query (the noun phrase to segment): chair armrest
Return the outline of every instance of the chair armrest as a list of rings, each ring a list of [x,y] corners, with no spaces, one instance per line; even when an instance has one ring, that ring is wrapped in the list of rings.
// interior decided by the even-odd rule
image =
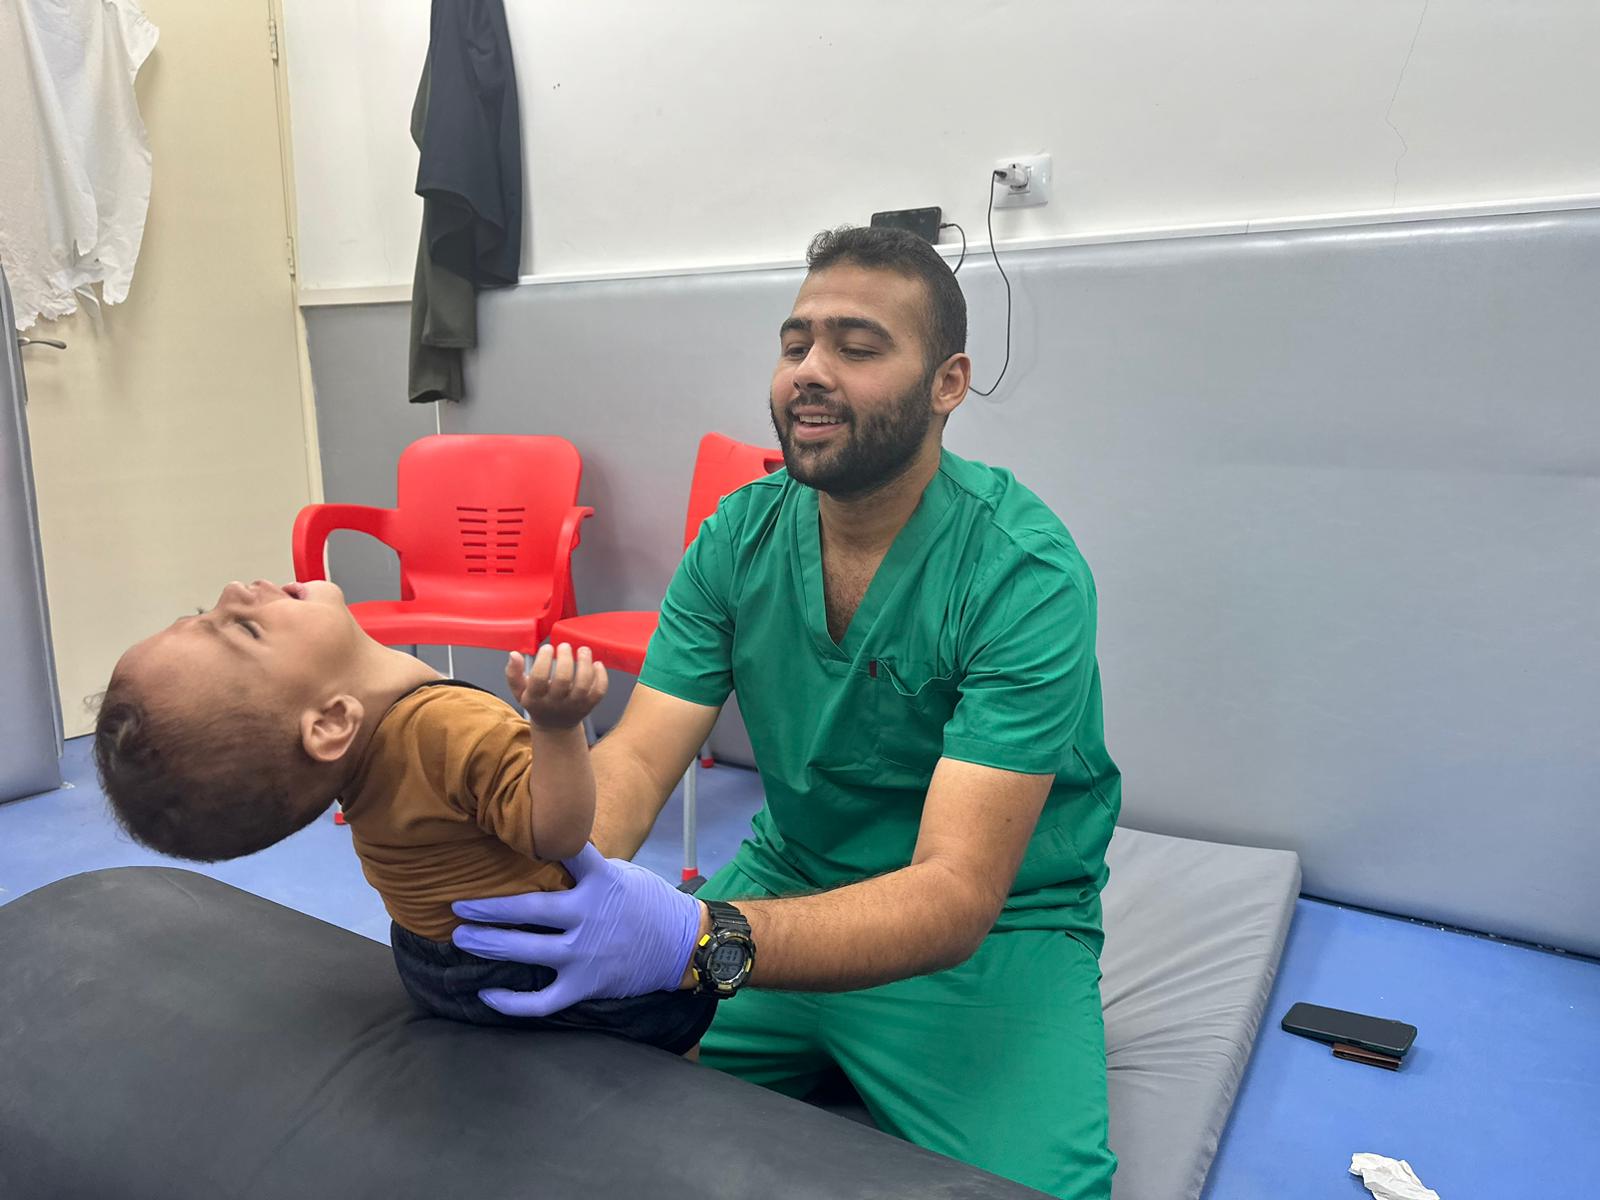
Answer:
[[[571,581],[570,557],[581,541],[580,532],[581,522],[595,514],[593,507],[575,506],[567,511],[557,538],[553,568],[550,607],[546,615],[551,622],[576,614]]]
[[[350,504],[313,504],[303,508],[296,517],[292,537],[293,560],[296,580],[303,582],[325,579],[324,554],[327,538],[334,530],[345,529],[367,534],[398,551],[391,539],[391,529],[397,510]]]

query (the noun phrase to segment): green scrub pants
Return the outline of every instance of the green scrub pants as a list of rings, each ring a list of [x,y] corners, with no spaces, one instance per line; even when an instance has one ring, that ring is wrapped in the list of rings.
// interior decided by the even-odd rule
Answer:
[[[806,1097],[835,1063],[850,1080],[880,1128],[919,1145],[1067,1200],[1109,1200],[1115,1159],[1108,1147],[1104,1038],[1097,958],[1064,932],[1025,930],[992,933],[968,962],[950,970],[854,992],[822,994],[748,990],[723,1003],[701,1045],[701,1063],[795,1097]],[[730,863],[697,893],[703,899],[755,898],[770,895]]]

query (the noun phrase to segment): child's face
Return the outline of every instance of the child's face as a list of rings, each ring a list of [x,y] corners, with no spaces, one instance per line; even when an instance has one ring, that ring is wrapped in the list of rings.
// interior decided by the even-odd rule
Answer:
[[[292,711],[320,705],[328,694],[350,690],[365,648],[373,645],[352,618],[339,588],[326,580],[278,586],[261,579],[251,584],[228,583],[211,610],[183,618],[128,651],[118,669],[138,671],[144,685],[191,704],[242,701]]]

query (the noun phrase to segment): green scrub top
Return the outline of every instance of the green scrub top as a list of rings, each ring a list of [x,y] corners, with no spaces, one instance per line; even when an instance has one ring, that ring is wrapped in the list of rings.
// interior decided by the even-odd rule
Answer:
[[[718,707],[736,691],[767,799],[734,862],[754,881],[776,896],[828,889],[903,867],[911,861],[931,774],[941,756],[1020,773],[1055,775],[1054,782],[997,928],[1067,931],[1097,954],[1102,943],[1099,894],[1107,875],[1103,856],[1120,806],[1120,775],[1104,746],[1100,681],[1095,655],[1096,599],[1091,574],[1062,522],[1011,474],[946,452],[920,503],[888,551],[841,642],[833,641],[826,624],[817,493],[780,471],[727,496],[686,553],[666,594],[640,681],[689,702]]]

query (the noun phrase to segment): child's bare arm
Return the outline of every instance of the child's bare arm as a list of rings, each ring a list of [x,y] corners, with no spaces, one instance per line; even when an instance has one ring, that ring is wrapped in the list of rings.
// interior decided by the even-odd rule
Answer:
[[[588,841],[594,817],[595,785],[582,721],[606,694],[607,677],[604,665],[593,662],[591,650],[583,646],[575,653],[565,642],[558,647],[542,646],[530,663],[519,653],[511,653],[506,669],[507,683],[528,714],[533,745],[532,762],[528,777],[530,821],[533,845],[540,859],[555,860],[574,857]]]

